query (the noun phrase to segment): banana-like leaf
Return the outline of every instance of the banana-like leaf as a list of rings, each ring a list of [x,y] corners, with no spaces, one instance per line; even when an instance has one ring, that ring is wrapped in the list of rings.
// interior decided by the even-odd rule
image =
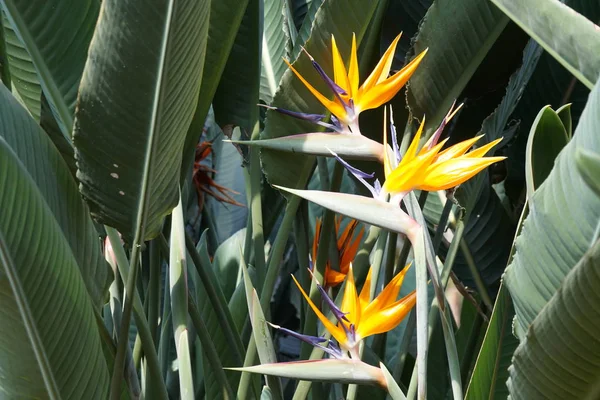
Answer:
[[[272,101],[282,76],[286,69],[286,66],[282,59],[286,54],[286,45],[289,39],[285,33],[284,24],[284,8],[288,2],[283,0],[265,0],[263,14],[264,15],[263,22],[261,65],[260,99],[268,104]],[[301,2],[307,9],[306,1]]]
[[[100,7],[100,0],[83,0],[75,2],[64,0],[48,2],[44,0],[21,1],[15,0],[4,0],[1,5],[12,27],[33,61],[41,86],[50,104],[65,137],[70,140],[78,89],[87,58],[89,45],[95,29]],[[29,69],[23,63],[23,69]]]
[[[234,143],[261,147],[264,149],[323,156],[328,157],[332,157],[332,151],[344,159],[352,159],[367,160],[383,162],[383,145],[364,136],[315,132],[314,133],[300,134],[277,138],[251,141],[231,141]]]
[[[526,174],[527,194],[530,199],[534,192],[535,188],[540,186],[550,173],[554,165],[555,160],[560,151],[562,150],[569,140],[567,132],[562,121],[556,112],[549,107],[551,106],[545,106],[539,113],[531,128],[528,139],[526,153]]]
[[[584,149],[578,149],[576,156],[577,167],[587,185],[600,197],[600,155],[591,152]]]
[[[194,122],[186,136],[184,148],[185,154],[183,168],[190,168],[195,148],[202,133],[202,129],[220,80],[249,0],[210,0],[210,9],[208,39],[206,47],[206,53],[199,98],[194,117]]]
[[[93,304],[100,309],[107,299],[108,287],[112,278],[112,272],[103,257],[98,234],[90,217],[88,209],[82,200],[75,181],[68,167],[48,137],[36,123],[30,115],[15,99],[4,85],[0,85],[0,135],[11,148],[36,184],[47,205],[57,221],[78,265]]]
[[[213,99],[213,107],[216,121],[220,126],[231,125],[240,126],[247,135],[251,133],[258,116],[258,108],[261,68],[260,58],[262,31],[261,0],[250,0],[248,4],[232,47]]]
[[[0,138],[0,205],[0,227],[2,255],[0,274],[0,322],[0,367],[2,394],[8,398],[52,398],[79,399],[106,398],[108,393],[109,375],[94,314],[94,307],[80,274],[76,259],[62,230],[40,191],[26,169],[4,139]]]
[[[600,200],[586,184],[577,169],[575,158],[577,148],[583,148],[596,153],[600,152],[600,136],[596,135],[600,127],[600,115],[596,112],[600,107],[600,85],[597,84],[591,94],[572,139],[559,154],[552,170],[541,186],[537,188],[529,200],[529,214],[523,225],[523,230],[515,242],[516,250],[515,257],[505,273],[505,283],[510,291],[516,311],[515,333],[523,342],[528,328],[559,287],[564,278],[586,253],[600,217]]]
[[[163,0],[150,6],[139,2],[107,0],[102,3],[103,11],[97,26],[81,85],[74,135],[80,190],[90,206],[91,212],[100,222],[115,227],[130,241],[141,223],[144,228],[140,239],[148,239],[157,235],[165,215],[169,214],[178,202],[179,175],[184,141],[197,104],[208,28],[209,1],[185,1]]]
[[[10,72],[12,86],[18,93],[34,120],[39,121],[41,113],[41,102],[42,90],[35,67],[27,50],[16,34],[9,22],[4,13],[2,13],[2,19],[4,38],[6,46],[6,54]]]
[[[556,399],[588,399],[597,398],[600,373],[597,357],[600,347],[596,334],[600,318],[600,310],[595,306],[600,300],[598,266],[600,262],[600,242],[598,242],[586,253],[567,275],[559,288],[533,322],[515,353],[513,359],[513,363],[509,370],[510,378],[507,383],[512,399],[531,399],[535,398]]]
[[[305,45],[306,49],[329,75],[332,76],[331,34],[335,35],[337,44],[342,54],[348,57],[351,49],[352,33],[356,33],[357,42],[360,43],[377,5],[379,1],[347,0],[332,0],[324,3],[317,11],[310,38]],[[314,164],[314,158],[301,155],[292,155],[264,149],[261,153],[261,159],[266,176],[270,183],[295,188],[306,184],[299,179]],[[271,105],[283,109],[307,113],[324,114],[325,108],[289,69],[284,75]],[[303,121],[269,110],[265,122],[265,129],[261,135],[261,139],[271,139],[289,135],[315,131],[315,125],[309,122]],[[314,68],[309,57],[301,53],[293,65],[316,89],[327,95],[330,91]]]
[[[557,0],[535,0],[526,4],[507,0],[492,0],[492,2],[514,21],[534,39],[547,51],[584,84],[591,89],[594,85],[600,73],[600,55],[596,50],[600,44],[600,31],[594,23]]]
[[[426,48],[430,50],[409,81],[407,100],[413,115],[419,119],[426,115],[426,131],[430,132],[438,127],[454,101],[460,94],[485,56],[508,22],[508,18],[487,1],[471,0],[461,1],[443,0],[434,2],[427,12],[413,46],[414,54],[418,54]]]
[[[514,315],[514,310],[510,296],[506,288],[502,286],[498,294],[490,322],[487,329],[485,337],[476,362],[466,394],[466,400],[474,400],[499,398],[505,398],[509,395],[506,383],[508,376],[508,369],[510,365],[513,353],[517,347],[518,341],[512,333],[512,319]]]
[[[240,270],[240,266],[243,259],[243,254],[240,254],[240,249],[243,248],[246,235],[246,228],[243,228],[234,233],[218,247],[214,254],[213,265],[218,279],[223,290],[224,295],[227,300],[230,300],[236,288],[238,278]]]
[[[310,36],[312,28],[317,12],[324,2],[324,0],[310,0],[310,2],[303,17],[301,27],[296,24],[297,30],[297,35],[293,44],[293,48],[290,55],[292,59],[296,59],[301,51],[301,47],[305,45]],[[294,21],[298,22],[299,20],[297,10],[292,11]],[[298,1],[294,1],[295,4]]]
[[[227,368],[231,370],[263,374],[302,380],[347,383],[379,385],[385,388],[387,385],[381,369],[367,364],[363,362],[349,359],[324,359],[320,360],[313,360],[265,364],[242,368]]]

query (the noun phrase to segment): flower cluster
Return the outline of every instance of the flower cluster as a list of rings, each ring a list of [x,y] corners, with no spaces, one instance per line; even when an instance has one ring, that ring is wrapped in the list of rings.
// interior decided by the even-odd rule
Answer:
[[[427,141],[422,141],[425,124],[424,117],[407,150],[401,154],[391,112],[388,126],[388,109],[384,109],[384,127],[382,144],[364,138],[360,132],[358,116],[363,111],[384,105],[394,97],[414,73],[426,54],[427,50],[419,54],[402,69],[390,75],[394,55],[400,36],[396,37],[366,80],[360,85],[356,39],[353,35],[351,52],[347,69],[333,36],[331,42],[333,65],[333,79],[328,76],[323,69],[308,52],[304,52],[331,92],[332,99],[320,92],[286,61],[293,73],[331,114],[330,122],[325,121],[325,115],[305,113],[268,106],[272,110],[297,118],[308,120],[334,131],[324,138],[322,133],[307,133],[301,139],[306,142],[315,137],[316,146],[299,148],[281,144],[287,140],[291,143],[298,143],[293,135],[278,139],[276,149],[322,155],[333,156],[358,180],[368,188],[373,198],[347,194],[280,188],[355,219],[402,233],[411,241],[415,250],[415,264],[425,263],[422,238],[426,233],[416,221],[400,208],[400,202],[413,190],[436,191],[449,189],[461,184],[495,162],[501,161],[505,157],[485,157],[502,139],[493,141],[471,151],[482,135],[444,148],[448,139],[440,140],[444,129],[460,108],[453,106]],[[324,273],[323,282],[315,282],[323,301],[336,320],[331,322],[295,279],[295,283],[312,310],[333,339],[301,334],[276,326],[291,335],[322,349],[333,359],[360,363],[359,345],[366,337],[390,331],[398,325],[416,303],[418,297],[414,291],[402,298],[398,297],[409,264],[401,271],[376,295],[372,292],[372,271],[370,270],[360,293],[356,289],[352,262],[358,250],[363,234],[362,228],[355,237],[354,232],[358,222],[352,219],[340,236],[340,219],[336,219],[335,228],[336,242],[339,255],[339,270],[334,270],[329,262],[317,268]],[[350,142],[367,149],[362,158],[381,161],[386,181],[368,183],[375,176],[359,170],[344,160],[345,156],[356,158],[359,152],[347,150]],[[344,282],[342,304],[338,307],[328,294],[328,289]],[[321,235],[321,221],[317,220],[311,258],[316,261],[318,243]],[[251,144],[268,147],[273,146],[274,140],[263,140]],[[382,382],[381,376],[374,372],[373,382]],[[388,128],[391,138],[391,149],[388,145]],[[335,137],[344,139],[342,147]],[[378,215],[374,218],[367,209]]]

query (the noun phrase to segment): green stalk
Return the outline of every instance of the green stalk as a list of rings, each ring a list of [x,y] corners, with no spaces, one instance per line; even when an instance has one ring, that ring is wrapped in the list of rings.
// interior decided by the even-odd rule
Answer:
[[[308,231],[306,215],[301,207],[294,219],[293,228],[294,235],[299,268],[298,277],[299,282],[302,287],[308,287],[309,275],[308,271],[309,267],[309,254],[311,250],[309,247]],[[303,326],[305,318],[306,309],[304,307],[300,307],[300,326]]]
[[[407,323],[400,345],[398,353],[398,358],[393,372],[393,376],[396,381],[400,381],[403,372],[407,357],[409,347],[412,340],[413,334],[416,327],[416,314],[415,310],[412,310],[408,317]]]
[[[199,337],[204,355],[206,356],[211,368],[212,368],[216,378],[227,397],[226,398],[233,400],[235,397],[225,373],[218,354],[206,326],[202,320],[201,316],[195,303],[191,296],[188,296],[188,309],[190,317]]]
[[[293,223],[297,211],[302,199],[296,196],[291,196],[288,202],[281,225],[273,244],[271,254],[269,260],[266,277],[261,291],[260,300],[261,306],[264,310],[268,309],[277,277],[279,274],[279,268]],[[244,372],[241,376],[237,392],[238,398],[241,400],[246,398],[250,382],[252,378],[250,373]],[[244,361],[244,367],[254,365],[257,355],[256,344],[252,335],[251,336]]]
[[[190,237],[186,233],[185,240],[187,250],[190,255],[200,277],[205,290],[216,313],[219,316],[218,321],[225,335],[227,340],[232,346],[233,354],[236,358],[236,363],[241,364],[243,359],[244,349],[241,339],[237,331],[235,331],[235,325],[230,313],[223,293],[207,256],[201,256],[195,247]]]
[[[171,296],[171,307],[174,336],[178,361],[179,373],[180,395],[182,400],[194,400],[194,394],[193,377],[187,325],[188,315],[188,298],[186,265],[185,232],[181,195],[178,204],[173,211],[171,219],[171,238],[169,269],[169,284]]]
[[[151,392],[160,399],[168,399],[168,395],[162,377],[159,360],[154,345],[151,332],[148,326],[143,309],[143,306],[138,292],[136,290],[126,292],[134,295],[128,295],[127,298],[133,298],[133,305],[134,317],[144,352],[147,362],[149,378],[154,388]],[[105,226],[106,231],[115,255],[116,260],[120,277],[124,281],[131,276],[129,264],[118,233],[114,228]],[[128,342],[128,328],[126,339]]]
[[[371,225],[368,230],[366,236],[364,240],[360,245],[354,260],[353,266],[355,275],[355,279],[358,281],[365,279],[367,274],[370,267],[370,262],[369,258],[370,254],[374,247],[381,231],[381,228]]]
[[[453,352],[451,348],[454,341],[454,337],[452,325],[448,324],[444,330],[444,337],[446,342],[446,346],[450,349],[448,355],[451,378],[453,382],[453,393],[455,398],[462,398],[458,395],[462,392],[462,387],[460,384],[460,366],[457,361],[458,357],[455,344]],[[464,223],[461,219],[457,224],[455,234],[451,244],[439,279],[441,287],[445,288],[447,284],[464,231]],[[440,309],[438,301],[436,296],[433,301],[429,315],[427,340],[428,342],[437,323]],[[408,399],[414,399],[417,391],[418,371],[418,366],[415,365],[409,386],[407,396]],[[448,322],[449,309],[444,296],[444,313],[448,313],[441,316]]]
[[[321,230],[321,235],[319,239],[317,258],[313,267],[313,275],[315,279],[311,280],[309,295],[310,299],[316,304],[319,304],[319,293],[316,282],[324,282],[324,276],[326,263],[329,255],[329,248],[332,236],[334,232],[334,221],[335,213],[327,208],[324,212],[323,222]],[[330,189],[331,193],[339,191],[343,175],[343,165],[337,162],[334,166]],[[317,318],[314,313],[307,313],[305,323],[302,332],[305,334],[313,334],[316,332]],[[300,358],[303,359],[307,358],[312,350],[312,347],[306,343],[302,343],[301,347]]]
[[[483,302],[489,310],[493,310],[493,302],[489,294],[486,286],[482,279],[480,274],[475,264],[474,260],[467,243],[465,239],[461,237],[460,246],[461,250],[473,278],[478,291],[481,297]]]
[[[152,241],[150,244],[150,263],[148,296],[148,324],[155,348],[157,348],[158,342],[158,334],[159,318],[160,302],[161,272],[162,262],[160,250],[156,242]]]
[[[265,243],[264,239],[263,228],[262,202],[261,195],[261,182],[262,172],[260,162],[260,149],[255,146],[250,146],[250,177],[251,203],[250,201],[252,232],[252,241],[254,248],[254,265],[256,272],[257,282],[263,282],[266,274],[265,265],[264,247]],[[257,121],[255,127],[255,133],[259,128]],[[253,137],[256,136],[253,132]]]

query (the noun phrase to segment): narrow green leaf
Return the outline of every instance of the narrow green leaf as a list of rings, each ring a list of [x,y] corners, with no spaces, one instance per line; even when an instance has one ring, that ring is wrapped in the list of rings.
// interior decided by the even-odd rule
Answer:
[[[571,102],[562,106],[556,110],[557,115],[558,115],[562,122],[566,132],[569,141],[572,137],[573,125],[571,111]]]
[[[68,0],[60,0],[49,3],[43,0],[26,1],[4,0],[1,4],[12,27],[27,51],[37,71],[40,83],[50,103],[64,135],[70,142],[73,118],[78,89],[88,54],[88,47],[95,29],[101,3],[96,0],[82,0],[74,3]]]
[[[2,251],[0,281],[0,335],[3,339],[0,345],[0,369],[2,377],[2,392],[9,398],[107,398],[109,383],[109,375],[94,314],[94,307],[81,276],[76,259],[62,230],[32,178],[4,139],[0,138],[0,205],[0,230]]]
[[[429,8],[417,35],[413,47],[414,54],[418,54],[429,47],[429,51],[408,83],[407,101],[413,115],[420,120],[426,115],[426,133],[437,128],[453,103],[465,87],[481,62],[508,22],[508,18],[487,1],[473,0],[458,1],[446,0],[438,0]]]
[[[600,32],[594,23],[557,0],[534,0],[526,4],[507,0],[491,0],[498,7],[524,30],[578,79],[590,89],[594,86],[600,72],[600,55],[596,50],[600,43]]]
[[[171,0],[158,3],[151,7],[141,3],[109,0],[103,2],[103,12],[97,26],[81,85],[74,136],[81,192],[88,203],[92,213],[98,220],[119,230],[128,241],[132,240],[138,224],[143,221],[144,228],[140,240],[152,238],[158,234],[163,218],[177,205],[179,172],[181,164],[181,155],[186,132],[192,118],[198,97],[208,25],[208,0],[175,2]],[[133,20],[141,22],[132,25]]]
[[[518,344],[518,340],[512,333],[512,320],[514,316],[514,310],[510,296],[506,288],[502,285],[496,300],[488,328],[475,365],[466,394],[466,400],[494,399],[507,398],[509,393],[506,384],[508,377],[508,368],[511,362],[512,356]]]

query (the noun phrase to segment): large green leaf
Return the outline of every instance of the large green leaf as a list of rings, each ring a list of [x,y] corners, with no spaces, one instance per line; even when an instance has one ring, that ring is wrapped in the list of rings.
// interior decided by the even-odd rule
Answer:
[[[306,49],[331,77],[332,75],[331,34],[335,35],[340,52],[347,57],[350,53],[352,33],[356,33],[357,43],[361,41],[377,5],[378,1],[344,0],[330,0],[322,5],[316,13],[311,35],[305,45]],[[293,155],[266,150],[262,150],[261,155],[264,170],[268,180],[273,184],[278,184],[296,188],[306,182],[299,182],[299,177],[305,174],[301,172],[311,168],[315,158],[302,155]],[[326,110],[289,69],[284,75],[271,105],[285,109],[307,113],[323,114]],[[268,111],[261,140],[314,131],[316,126],[311,123],[303,121],[272,111]],[[294,63],[294,67],[320,92],[326,94],[330,93],[326,85],[313,67],[310,59],[302,53]]]
[[[597,355],[600,350],[600,343],[597,339],[597,329],[600,323],[600,310],[595,306],[600,300],[598,267],[600,263],[600,242],[598,242],[586,253],[567,275],[560,287],[533,322],[514,355],[513,363],[509,370],[510,378],[507,383],[512,399],[532,399],[536,398],[555,399],[598,399],[598,383],[600,372]]]
[[[105,301],[109,283],[113,274],[102,256],[98,234],[89,215],[88,210],[81,198],[75,181],[67,165],[47,136],[28,113],[16,100],[4,86],[0,84],[0,135],[12,149],[35,182],[46,203],[57,221],[79,267],[93,304],[99,309]]]
[[[265,0],[264,5],[263,16],[262,51],[260,99],[267,104],[271,102],[282,76],[286,69],[286,66],[282,59],[286,54],[286,45],[289,39],[285,34],[284,23],[284,0]],[[305,9],[309,6],[302,0]]]
[[[41,95],[42,91],[35,67],[29,54],[23,44],[19,39],[6,17],[4,13],[2,13],[3,32],[6,45],[6,53],[10,70],[11,82],[14,88],[19,94],[24,103],[31,114],[36,121],[40,121],[41,107]]]
[[[2,6],[11,25],[33,61],[40,83],[65,136],[70,138],[78,89],[86,61],[89,47],[100,9],[100,0],[83,0],[74,2],[67,0],[60,0],[49,2],[42,0],[23,1],[11,0],[2,0]],[[24,59],[23,70],[28,70]]]
[[[429,51],[409,81],[407,100],[414,117],[421,119],[426,116],[426,130],[430,131],[438,126],[455,100],[460,94],[485,56],[508,22],[508,18],[488,2],[476,0],[455,1],[449,0],[437,0],[428,10],[415,41],[413,49],[416,55],[428,47]]]
[[[142,239],[154,237],[159,231],[163,218],[177,205],[180,167],[184,141],[197,103],[208,27],[209,1],[161,1],[151,6],[141,1],[103,1],[103,12],[97,26],[81,85],[74,133],[80,190],[87,201],[94,216],[101,222],[116,228],[128,239],[132,238],[139,222],[144,219],[144,233]]]
[[[557,0],[535,0],[525,3],[506,0],[491,0],[496,5],[541,45],[556,59],[575,76],[588,87],[592,88],[596,81],[600,72],[600,55],[596,50],[600,43],[600,32],[594,23]]]
[[[78,269],[77,262],[62,230],[40,191],[22,163],[4,139],[0,138],[0,205],[0,230],[2,253],[0,276],[0,359],[0,391],[8,398],[49,398],[48,390],[54,394],[53,398],[76,399],[106,398],[109,385],[108,369],[103,355],[92,303]]]
[[[213,99],[213,106],[217,123],[221,126],[230,124],[239,126],[249,135],[258,116],[258,107],[261,70],[260,53],[261,55],[262,21],[261,9],[259,0],[250,0],[243,18]]]
[[[494,399],[502,399],[508,397],[508,389],[505,382],[508,378],[508,368],[511,362],[512,355],[518,344],[518,340],[512,335],[512,319],[514,315],[514,310],[510,296],[505,287],[501,287],[498,295],[487,331],[477,359],[465,398],[469,400]]]
[[[600,200],[586,184],[578,172],[575,160],[576,149],[580,147],[593,152],[600,152],[600,137],[596,134],[600,128],[600,118],[597,111],[600,107],[600,85],[596,85],[589,98],[572,140],[565,146],[556,159],[554,167],[544,182],[534,193],[529,200],[529,214],[524,223],[522,232],[517,239],[515,257],[506,272],[504,281],[510,291],[515,307],[516,316],[515,332],[522,342],[528,328],[559,287],[564,278],[581,259],[587,250],[600,216]]]
[[[208,37],[205,60],[198,103],[196,107],[193,123],[186,136],[184,148],[183,169],[191,168],[195,148],[202,133],[203,127],[220,80],[249,0],[211,0],[209,22]],[[186,171],[182,171],[185,178]]]

